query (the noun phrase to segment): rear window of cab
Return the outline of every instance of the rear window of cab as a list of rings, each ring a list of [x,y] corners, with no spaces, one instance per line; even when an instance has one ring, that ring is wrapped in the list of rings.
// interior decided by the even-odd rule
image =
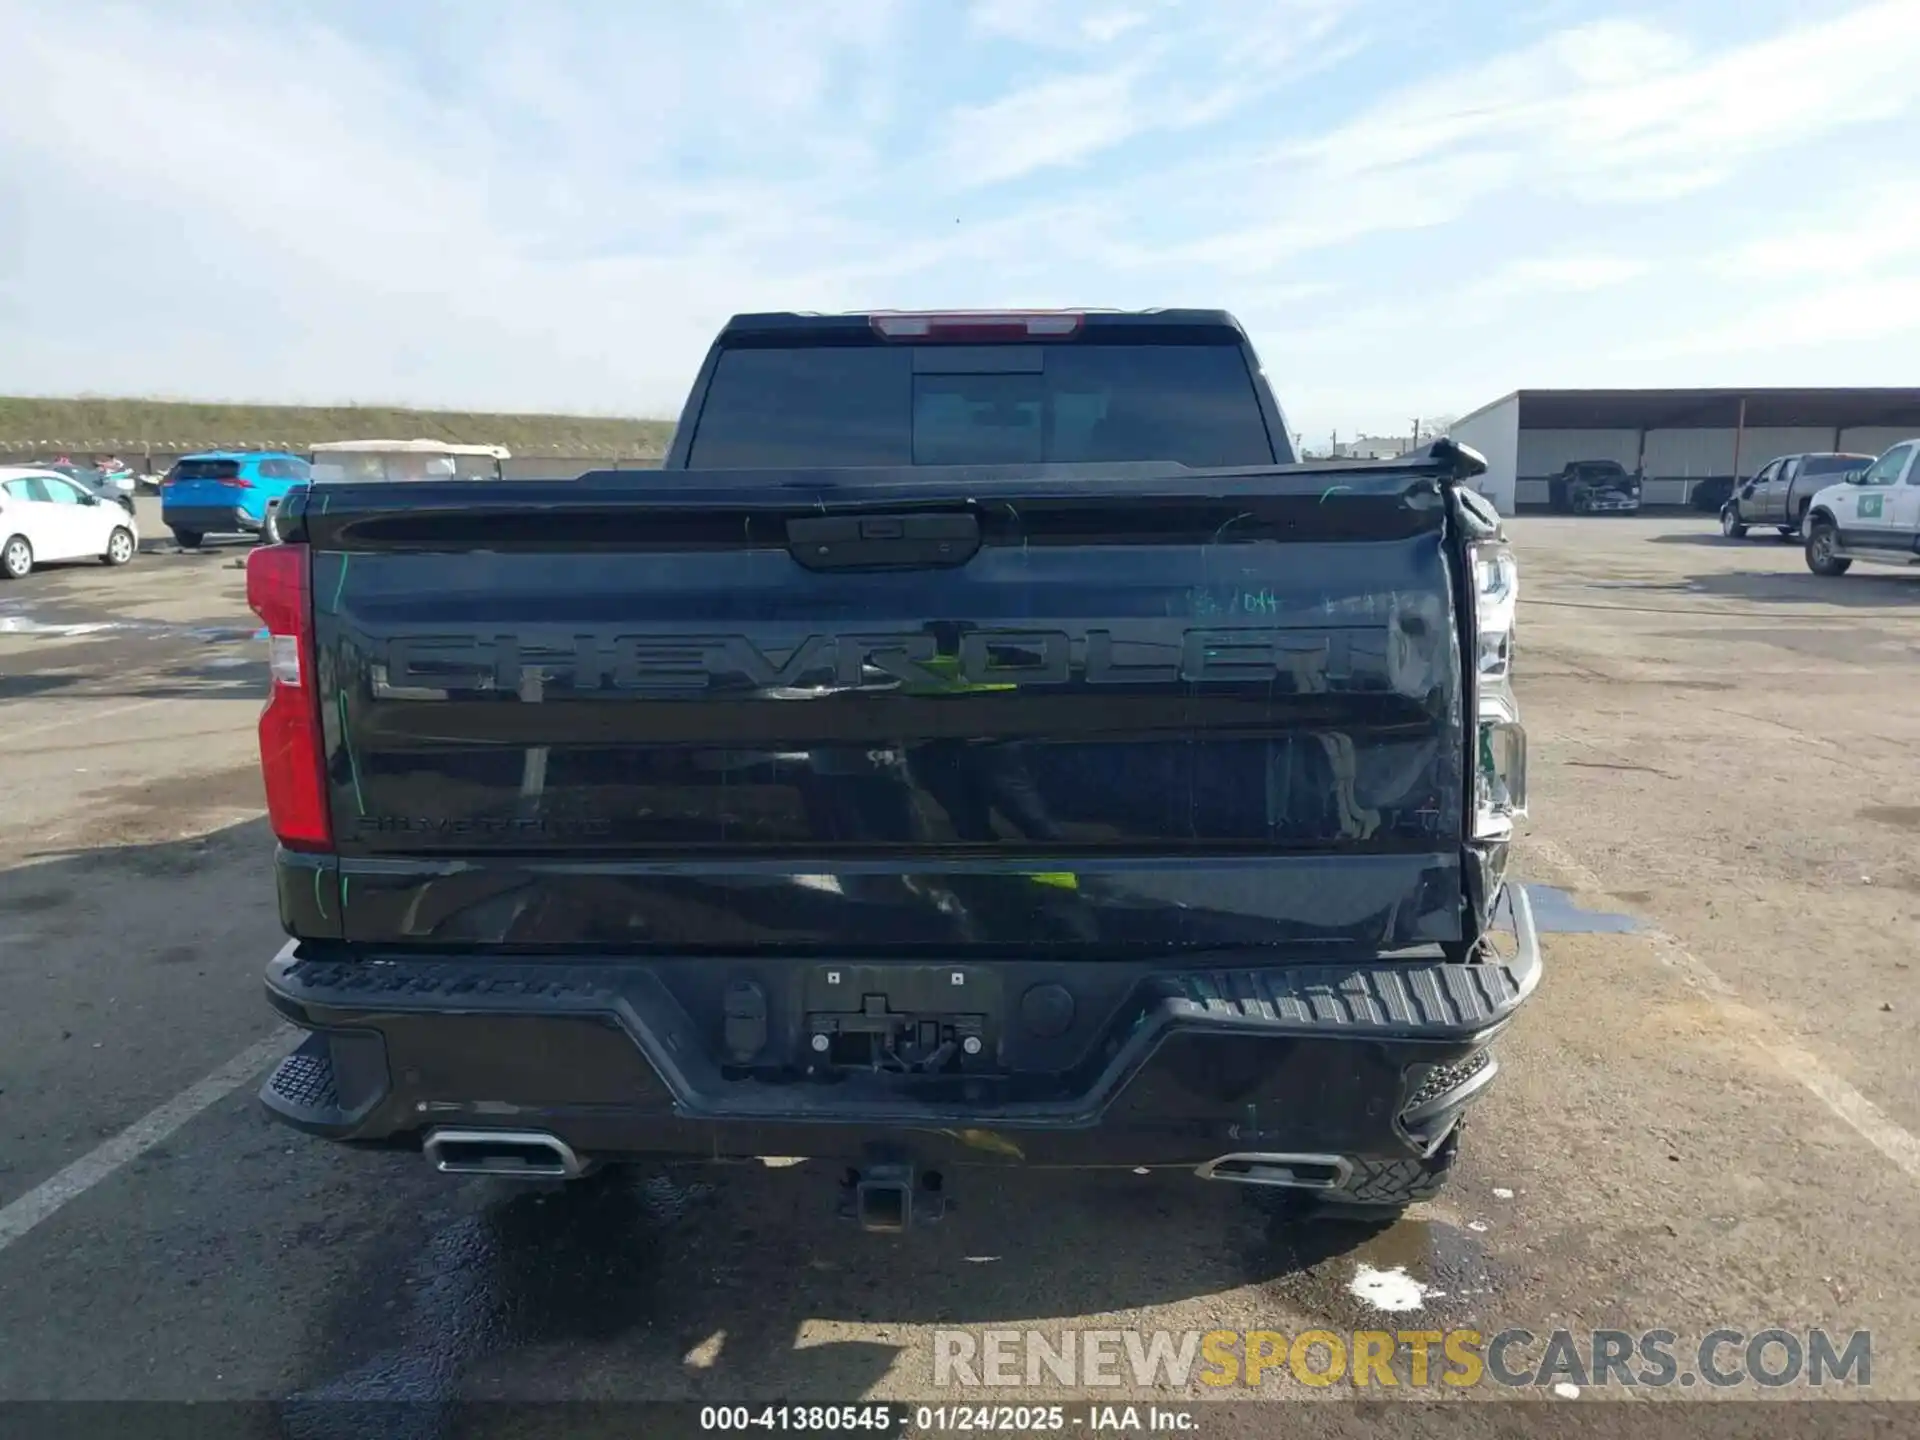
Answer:
[[[180,480],[215,480],[236,478],[240,472],[239,462],[232,460],[182,460],[176,468],[175,477]]]

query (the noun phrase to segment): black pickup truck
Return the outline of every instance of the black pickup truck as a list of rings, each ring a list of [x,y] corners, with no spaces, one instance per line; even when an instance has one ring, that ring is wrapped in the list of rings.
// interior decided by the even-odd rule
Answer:
[[[1401,1206],[1435,1192],[1455,1160],[1462,1115],[1495,1074],[1489,1044],[1536,986],[1541,961],[1524,893],[1505,879],[1514,816],[1524,812],[1525,746],[1508,678],[1516,571],[1495,515],[1465,483],[1483,463],[1447,440],[1414,459],[1368,464],[1294,464],[1283,421],[1240,326],[1221,311],[740,317],[725,327],[698,378],[664,468],[545,481],[314,484],[289,498],[281,543],[250,553],[249,599],[271,634],[272,690],[259,727],[286,944],[266,971],[271,1004],[310,1035],[261,1092],[275,1117],[342,1143],[414,1150],[446,1172],[572,1178],[620,1161],[798,1156],[829,1163],[847,1211],[873,1230],[936,1214],[972,1166],[1177,1167],[1309,1211]]]

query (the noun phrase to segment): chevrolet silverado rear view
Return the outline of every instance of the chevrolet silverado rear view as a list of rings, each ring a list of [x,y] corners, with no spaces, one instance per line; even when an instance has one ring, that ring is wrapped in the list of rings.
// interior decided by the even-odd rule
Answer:
[[[744,317],[728,324],[698,377],[664,468],[556,480],[314,485],[291,498],[277,544],[251,553],[249,598],[271,634],[274,686],[260,726],[286,945],[267,970],[271,1002],[311,1035],[262,1091],[278,1118],[335,1141],[419,1150],[445,1172],[570,1177],[623,1161],[799,1156],[830,1163],[849,1213],[878,1230],[934,1215],[973,1166],[1176,1167],[1313,1208],[1395,1207],[1434,1193],[1452,1164],[1465,1112],[1495,1074],[1489,1045],[1537,983],[1541,963],[1523,893],[1505,881],[1511,826],[1524,809],[1525,745],[1507,676],[1517,577],[1496,516],[1467,485],[1479,459],[1448,442],[1397,462],[1301,465],[1243,331],[1220,311]]]

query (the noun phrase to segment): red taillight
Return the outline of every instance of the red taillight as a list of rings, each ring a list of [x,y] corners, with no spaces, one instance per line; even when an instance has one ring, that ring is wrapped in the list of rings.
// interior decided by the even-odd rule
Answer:
[[[242,475],[217,477],[215,483],[222,487],[243,490],[250,490],[255,487],[252,480],[243,476]]]
[[[892,312],[871,314],[869,322],[877,334],[887,339],[962,342],[1074,337],[1086,321],[1083,313],[1065,311],[964,311],[956,312]]]
[[[261,759],[270,823],[279,842],[291,849],[326,851],[332,846],[311,628],[309,551],[305,545],[282,544],[255,547],[247,557],[247,603],[268,630],[270,654],[270,694],[259,720]]]

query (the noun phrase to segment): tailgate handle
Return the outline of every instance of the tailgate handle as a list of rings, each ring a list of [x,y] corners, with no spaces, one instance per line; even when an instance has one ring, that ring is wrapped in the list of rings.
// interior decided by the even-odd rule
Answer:
[[[812,570],[930,568],[964,565],[981,546],[978,518],[972,513],[914,514],[795,517],[787,522],[788,549],[798,563]]]

